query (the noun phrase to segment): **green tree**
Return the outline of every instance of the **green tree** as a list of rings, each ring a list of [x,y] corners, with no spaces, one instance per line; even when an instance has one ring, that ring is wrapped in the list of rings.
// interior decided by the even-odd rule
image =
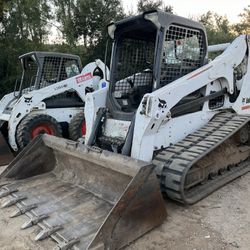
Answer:
[[[48,33],[46,26],[47,22],[51,18],[50,9],[48,2],[48,0],[13,0],[7,2],[8,8],[8,14],[4,22],[4,26],[6,34],[10,34],[15,37],[19,37],[21,39],[28,39],[36,43],[40,43],[44,42]]]
[[[57,21],[58,21],[61,28],[60,29],[62,33],[63,37],[70,46],[75,46],[77,41],[76,20],[75,21],[76,4],[77,6],[79,0],[54,0],[52,1],[56,9],[56,14],[55,16]]]
[[[107,0],[103,1],[101,0],[97,0],[95,5],[90,11],[89,15],[83,17],[82,18],[80,14],[78,20],[79,20],[78,27],[81,27],[79,33],[84,40],[85,38],[85,43],[87,43],[88,49],[88,54],[85,58],[87,62],[92,61],[97,58],[104,60],[106,47],[106,43],[108,38],[107,31],[107,25],[112,22],[118,21],[125,17],[125,16],[120,0]],[[86,24],[88,28],[84,30],[84,24]],[[97,15],[94,13],[96,12],[92,10],[96,10]],[[86,38],[83,36],[87,34]],[[92,0],[87,0],[90,1]]]
[[[250,34],[250,5],[247,6],[249,7],[244,8],[243,12],[239,15],[241,19],[241,21],[235,25],[234,24],[234,29],[237,34]]]
[[[229,21],[226,16],[221,16],[216,13],[209,11],[208,12],[200,16],[198,21],[202,23],[205,26],[209,44],[215,44],[224,43],[232,41],[235,36],[233,32],[232,26],[230,25]]]
[[[137,12],[139,13],[151,10],[153,10],[157,9],[162,10],[166,12],[173,13],[173,7],[169,5],[164,6],[163,1],[161,0],[153,1],[155,0],[139,0],[137,3]]]
[[[163,10],[166,12],[173,14],[173,6],[169,5],[166,5]]]
[[[161,9],[163,4],[163,1],[161,0],[154,1],[152,0],[139,0],[137,4],[137,9],[139,13],[142,12],[149,11],[147,10]]]
[[[0,0],[0,23],[2,23],[4,16],[5,11],[6,13],[7,3],[11,0]]]
[[[0,25],[0,30],[1,34],[0,39],[0,48],[1,52],[0,57],[0,92],[2,96],[4,92],[12,91],[16,79],[21,71],[18,57],[22,54],[32,50],[42,49],[49,33],[47,23],[51,16],[49,2],[48,0],[13,0],[1,2],[3,7],[1,11],[2,15],[2,19]]]
[[[96,1],[88,0],[54,0],[56,8],[56,16],[59,23],[63,31],[63,35],[67,43],[68,43],[74,47],[78,44],[84,44],[85,50],[89,52],[84,55],[83,61],[83,65],[93,59],[99,58],[103,59],[104,57],[106,38],[107,40],[107,26],[110,22],[118,20],[125,16],[121,5],[120,0],[94,0]],[[66,6],[66,3],[68,3],[67,8],[62,6]]]

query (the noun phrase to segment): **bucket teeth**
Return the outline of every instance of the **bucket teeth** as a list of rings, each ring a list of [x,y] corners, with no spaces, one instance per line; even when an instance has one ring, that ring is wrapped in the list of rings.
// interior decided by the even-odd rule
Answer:
[[[5,202],[2,206],[2,208],[10,207],[10,206],[14,205],[19,202],[27,198],[28,197],[23,196],[19,196],[19,197],[12,198]]]
[[[10,190],[6,188],[2,188],[0,192],[0,198],[6,197],[7,196],[13,193],[18,191],[19,190],[15,189]]]
[[[28,212],[33,209],[37,208],[37,205],[35,204],[31,204],[33,205],[24,206],[20,208],[16,211],[10,215],[10,218],[13,218],[21,215],[26,213],[27,212]]]
[[[47,238],[54,233],[64,228],[61,226],[54,226],[52,227],[47,229],[43,229],[36,237],[35,239],[36,241],[45,239]]]
[[[8,182],[1,182],[0,184],[0,188],[4,188],[3,187],[5,188],[8,184],[11,184]]]
[[[59,249],[62,250],[67,250],[71,249],[74,245],[80,242],[80,239],[78,238],[74,238],[70,240],[66,243],[62,244],[59,245]]]
[[[33,226],[34,225],[38,224],[38,223],[44,219],[48,218],[49,216],[45,214],[38,216],[32,218],[28,221],[24,223],[21,227],[21,229],[26,229]]]

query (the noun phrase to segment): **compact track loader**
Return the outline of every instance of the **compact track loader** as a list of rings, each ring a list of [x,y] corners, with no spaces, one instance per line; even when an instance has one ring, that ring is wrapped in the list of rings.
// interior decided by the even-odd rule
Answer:
[[[68,54],[47,52],[39,52],[35,51],[22,55],[20,59],[23,70],[21,79],[16,81],[14,92],[5,95],[0,101],[0,125],[2,134],[0,136],[0,166],[8,164],[13,157],[13,152],[16,152],[25,147],[33,138],[42,133],[45,133],[58,136],[69,137],[74,140],[86,133],[86,128],[84,116],[85,94],[99,88],[99,81],[104,74],[108,74],[108,69],[106,70],[102,62],[98,60],[87,65],[81,70],[81,62],[78,56]]]
[[[9,206],[15,204],[18,209],[14,215],[26,214],[30,219],[24,226],[38,224],[42,229],[36,238],[38,240],[51,236],[63,250],[73,246],[77,249],[118,249],[161,223],[166,215],[159,188],[170,198],[185,204],[193,204],[227,183],[249,171],[250,165],[249,123],[250,119],[250,88],[249,37],[245,35],[239,36],[231,44],[217,45],[208,47],[205,30],[201,24],[181,17],[158,11],[152,11],[108,25],[108,32],[113,41],[110,82],[104,80],[106,87],[86,95],[85,114],[87,128],[84,144],[46,135],[36,139],[23,150],[1,175],[1,196],[5,199],[2,206]],[[226,50],[210,62],[207,57],[208,51]]]

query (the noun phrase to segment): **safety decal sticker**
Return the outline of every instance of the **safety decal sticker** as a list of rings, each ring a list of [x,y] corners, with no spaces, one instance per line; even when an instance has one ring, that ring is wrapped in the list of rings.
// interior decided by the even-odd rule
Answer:
[[[242,106],[241,109],[242,110],[250,109],[250,105],[245,105],[247,106]]]
[[[76,77],[76,80],[77,84],[78,84],[85,81],[90,80],[92,77],[92,73],[90,72],[88,73],[87,73],[83,75]]]
[[[242,105],[241,110],[243,110],[250,109],[250,98],[248,97],[243,97],[242,100]]]

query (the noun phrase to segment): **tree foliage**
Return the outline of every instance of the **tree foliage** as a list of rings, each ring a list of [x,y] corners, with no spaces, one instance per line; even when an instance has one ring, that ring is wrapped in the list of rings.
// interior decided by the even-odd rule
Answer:
[[[74,0],[53,0],[53,3],[55,7],[55,18],[58,22],[60,26],[60,31],[62,32],[63,38],[66,42],[68,44],[71,46],[76,46],[77,39],[76,28],[75,11],[76,13],[76,5],[78,1]]]
[[[0,13],[1,13],[0,28],[1,35],[0,38],[0,48],[1,52],[0,57],[0,89],[2,93],[8,91],[12,88],[16,78],[17,78],[20,73],[20,68],[18,58],[20,55],[29,51],[34,50],[42,49],[49,33],[47,21],[52,18],[51,11],[48,0],[1,0],[0,4],[1,8]]]
[[[137,6],[138,12],[142,12],[155,9],[160,9],[162,7],[163,1],[161,0],[154,1],[150,0],[139,0],[137,4]]]
[[[121,0],[17,0],[0,0],[0,96],[12,90],[16,79],[21,72],[18,59],[20,55],[33,50],[38,50],[53,51],[77,54],[81,56],[84,65],[89,62],[97,58],[104,60],[105,49],[105,45],[107,38],[106,26],[111,22],[124,18],[126,16],[121,4]],[[234,25],[230,24],[226,17],[209,11],[198,19],[203,23],[207,30],[209,44],[223,43],[230,41],[239,34],[244,33],[250,33],[250,6],[247,6],[240,14],[240,22]],[[137,10],[133,13],[139,13],[154,9],[158,9],[173,13],[173,7],[169,5],[164,5],[163,0],[137,0]],[[48,36],[52,41],[55,35],[51,35],[52,28],[56,26],[62,38],[52,44],[48,44]]]
[[[3,20],[3,25],[5,32],[6,36],[10,35],[15,38],[23,39],[27,39],[32,41],[36,43],[40,43],[45,42],[46,36],[48,33],[47,25],[47,21],[51,18],[50,9],[49,5],[47,0],[13,0],[7,2],[7,12]]]
[[[244,8],[243,12],[239,15],[241,19],[240,23],[236,23],[238,24],[234,25],[234,29],[237,34],[250,34],[250,6],[249,4],[247,8]]]
[[[0,0],[0,24],[2,25],[3,20],[8,8],[8,2],[12,1],[10,0]]]
[[[173,7],[169,5],[165,6],[164,5],[162,0],[156,0],[158,1],[150,0],[139,0],[137,3],[137,12],[139,13],[151,10],[153,10],[157,9],[162,10],[166,12],[173,13]]]
[[[115,21],[120,19],[124,17],[123,9],[119,0],[94,0],[96,1],[88,0],[54,0],[56,8],[56,14],[57,20],[61,25],[62,31],[67,43],[74,47],[81,42],[88,51],[87,55],[85,55],[84,61],[87,62],[88,61],[101,54],[103,57],[103,52],[105,51],[106,33],[106,27],[111,21]]]
[[[208,11],[208,12],[200,16],[199,20],[198,21],[202,23],[205,26],[209,44],[213,44],[224,43],[232,41],[235,35],[234,34],[231,26],[226,16],[222,16],[210,11]]]

